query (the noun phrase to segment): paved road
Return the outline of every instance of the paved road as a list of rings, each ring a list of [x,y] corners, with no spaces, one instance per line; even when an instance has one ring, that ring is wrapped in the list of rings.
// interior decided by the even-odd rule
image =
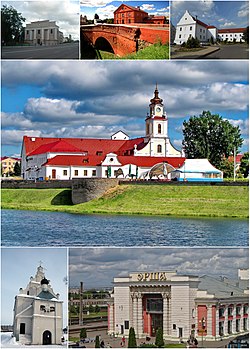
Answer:
[[[207,55],[209,56],[204,57],[204,59],[248,59],[249,57],[249,48],[247,45],[243,44],[236,44],[232,45],[222,45],[220,46],[220,50],[211,54]]]
[[[56,46],[2,46],[2,59],[79,59],[79,42],[75,43],[63,44]]]

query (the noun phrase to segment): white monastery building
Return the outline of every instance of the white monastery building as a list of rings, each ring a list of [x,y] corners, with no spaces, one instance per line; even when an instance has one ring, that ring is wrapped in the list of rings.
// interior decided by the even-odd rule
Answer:
[[[54,138],[32,137],[24,136],[23,140],[21,168],[23,179],[35,179],[46,180],[50,179],[67,180],[74,178],[158,178],[186,180],[222,180],[223,176],[222,172],[210,166],[208,175],[206,168],[198,171],[196,176],[192,176],[188,174],[181,176],[177,169],[181,168],[186,160],[181,151],[176,149],[171,142],[168,133],[168,117],[164,109],[163,101],[159,96],[157,85],[154,93],[154,97],[150,100],[149,113],[146,117],[145,122],[145,136],[139,138],[131,139],[123,131],[119,131],[112,135],[110,139],[72,138]]]
[[[36,21],[26,25],[25,30],[25,42],[31,45],[44,45],[48,46],[53,45],[57,45],[63,43],[63,33],[59,30],[59,26],[58,25],[57,26],[55,21],[44,20],[42,21]]]
[[[222,29],[218,29],[212,25],[208,25],[197,18],[193,16],[186,9],[186,11],[180,20],[177,24],[174,43],[180,45],[185,42],[191,37],[195,38],[204,43],[208,42],[212,39],[214,42],[218,40],[223,41],[228,40],[226,41],[244,42],[243,38],[243,34],[246,28]]]
[[[59,298],[59,294],[55,294],[49,282],[45,277],[44,271],[42,266],[39,266],[35,276],[30,278],[30,281],[25,289],[20,288],[19,293],[15,298],[14,311],[14,319],[13,334],[17,341],[18,342],[24,345],[40,345],[61,344],[63,322],[62,318],[63,314],[62,306],[63,302]]]
[[[230,280],[226,278],[216,278],[208,276],[201,276],[180,275],[175,271],[162,271],[134,272],[125,277],[114,278],[114,287],[112,297],[108,305],[108,333],[120,336],[128,336],[130,327],[134,328],[137,338],[155,337],[157,329],[162,328],[164,339],[173,340],[186,340],[192,335],[200,340],[202,335],[204,340],[218,340],[240,334],[246,334],[248,330],[248,316],[249,282],[248,271],[240,269],[238,280]]]

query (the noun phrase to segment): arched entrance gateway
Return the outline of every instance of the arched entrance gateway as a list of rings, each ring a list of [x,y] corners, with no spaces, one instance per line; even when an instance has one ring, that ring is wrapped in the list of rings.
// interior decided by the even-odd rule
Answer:
[[[51,345],[52,343],[52,335],[50,331],[48,330],[47,330],[43,332],[43,345]]]

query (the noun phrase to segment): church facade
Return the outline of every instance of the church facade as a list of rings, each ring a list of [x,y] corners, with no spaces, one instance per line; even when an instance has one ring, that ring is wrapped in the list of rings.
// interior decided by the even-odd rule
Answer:
[[[30,278],[30,281],[25,289],[20,288],[19,293],[15,298],[14,311],[14,315],[13,334],[17,341],[23,345],[46,345],[61,344],[63,321],[63,317],[62,302],[59,298],[59,294],[55,294],[50,284],[49,280],[46,279],[44,272],[43,267],[39,265],[35,276]]]
[[[145,120],[145,136],[138,138],[132,139],[121,130],[112,135],[110,139],[72,138],[54,138],[32,137],[24,136],[22,148],[22,158],[21,169],[23,179],[58,179],[63,180],[75,178],[90,178],[94,177],[105,178],[109,177],[114,178],[139,177],[146,173],[154,166],[161,163],[165,163],[173,168],[177,168],[181,166],[185,160],[182,152],[174,147],[171,142],[168,133],[168,118],[165,111],[163,101],[159,96],[159,92],[157,86],[154,92],[154,96],[150,101],[150,111]],[[169,180],[171,176],[169,172]]]
[[[248,332],[248,285],[249,279],[247,270],[239,270],[238,279],[233,281],[225,278],[216,278],[208,276],[192,276],[179,274],[175,271],[162,271],[152,271],[132,273],[125,277],[114,278],[114,287],[111,299],[108,306],[108,333],[120,336],[128,336],[130,327],[133,327],[137,338],[155,337],[158,328],[162,328],[164,339],[169,340],[187,340],[190,336],[195,337],[200,341],[202,336],[204,340],[219,340]]]

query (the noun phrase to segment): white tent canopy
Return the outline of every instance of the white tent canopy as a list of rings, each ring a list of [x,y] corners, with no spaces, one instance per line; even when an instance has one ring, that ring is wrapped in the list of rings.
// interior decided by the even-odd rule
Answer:
[[[184,163],[178,170],[178,171],[188,173],[223,173],[212,165],[208,160],[209,159],[186,159]]]

